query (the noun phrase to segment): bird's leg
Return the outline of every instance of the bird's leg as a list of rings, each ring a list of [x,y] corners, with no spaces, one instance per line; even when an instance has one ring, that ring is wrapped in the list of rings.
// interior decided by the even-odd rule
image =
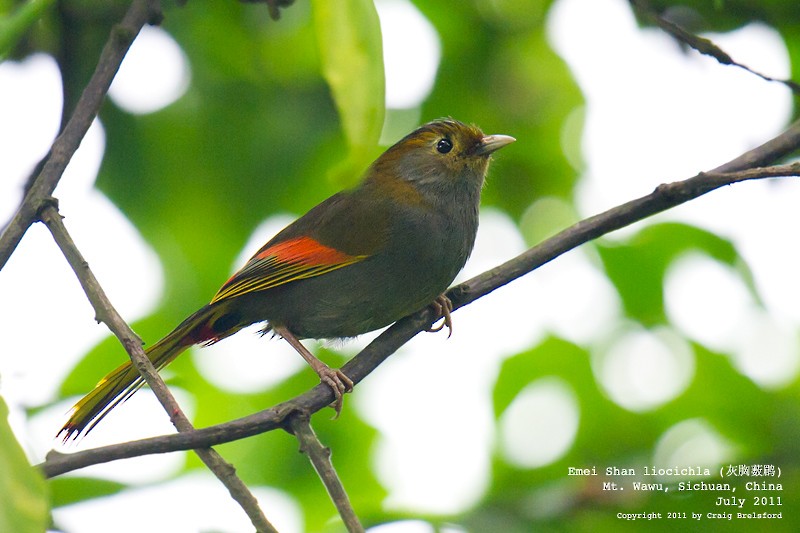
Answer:
[[[339,369],[332,369],[323,362],[314,356],[286,327],[272,324],[272,330],[288,342],[305,360],[309,365],[318,375],[321,381],[330,386],[335,396],[334,402],[331,405],[335,408],[337,418],[341,412],[343,401],[343,394],[353,390],[354,384],[352,380],[348,377]]]
[[[434,309],[435,316],[437,317],[434,323],[440,319],[442,319],[442,323],[436,327],[430,327],[424,331],[431,332],[436,332],[441,331],[444,327],[448,327],[448,339],[452,334],[452,323],[451,312],[453,308],[452,302],[444,293],[443,295],[438,296],[431,305]]]

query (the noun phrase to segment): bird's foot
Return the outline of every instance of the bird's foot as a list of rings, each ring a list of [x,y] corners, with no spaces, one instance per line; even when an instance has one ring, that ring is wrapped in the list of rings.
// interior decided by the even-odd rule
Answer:
[[[453,306],[452,301],[445,295],[443,294],[438,296],[431,305],[433,307],[436,318],[434,323],[441,319],[442,323],[435,327],[432,325],[424,331],[435,332],[441,331],[444,327],[448,327],[448,339],[452,334],[452,326],[453,328],[451,313]]]
[[[321,366],[314,369],[320,377],[321,382],[327,384],[333,391],[336,400],[329,405],[336,410],[335,418],[339,418],[343,404],[343,395],[353,390],[355,383],[339,369],[333,369],[320,362]]]

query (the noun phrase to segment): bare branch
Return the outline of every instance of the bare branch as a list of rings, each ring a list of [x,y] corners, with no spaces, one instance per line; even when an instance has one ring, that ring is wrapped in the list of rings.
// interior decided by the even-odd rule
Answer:
[[[51,196],[66,167],[97,114],[114,77],[130,46],[144,25],[158,23],[161,18],[160,3],[156,0],[134,0],[120,24],[113,28],[101,54],[97,67],[82,94],[70,119],[61,133],[54,142],[43,168],[32,184],[18,210],[0,234],[0,271],[3,268],[30,225],[36,221],[39,212]]]
[[[105,293],[69,234],[57,209],[57,201],[51,198],[40,212],[41,220],[45,223],[70,264],[96,313],[96,319],[105,323],[123,345],[137,368],[171,418],[173,423],[179,431],[193,431],[194,428],[163,381],[143,350],[141,341],[117,312],[110,302]],[[204,463],[228,489],[231,495],[243,508],[259,532],[276,532],[259,507],[256,499],[241,480],[235,474],[235,469],[215,451],[209,448],[200,448],[194,450]]]
[[[114,27],[104,47],[94,73],[83,92],[69,121],[52,146],[42,170],[33,182],[19,208],[0,236],[0,270],[3,267],[32,223],[40,219],[47,225],[77,276],[95,310],[97,320],[104,322],[120,340],[136,366],[180,430],[191,431],[192,427],[142,349],[140,340],[116,312],[65,228],[57,209],[57,203],[51,196],[65,169],[97,114],[114,77],[127,51],[143,26],[148,23],[158,23],[162,17],[158,0],[134,0],[121,23]],[[271,532],[276,531],[263,515],[255,498],[235,473],[235,469],[211,449],[200,449],[195,451],[228,489],[232,496],[243,508],[258,531]]]
[[[297,413],[289,420],[290,427],[300,444],[300,451],[307,455],[326,488],[344,523],[350,533],[361,533],[365,531],[354,511],[343,485],[336,472],[330,459],[331,455],[330,449],[322,445],[310,424],[309,416],[305,414]]]
[[[783,158],[800,146],[800,120],[779,136],[719,167],[708,173],[702,173],[688,179],[659,186],[650,194],[579,222],[502,265],[481,274],[451,289],[447,294],[457,309],[528,273],[568,251],[596,238],[696,198],[722,186],[748,180],[800,175],[800,164],[748,169],[748,165],[763,165]],[[333,394],[328,386],[320,384],[305,393],[272,408],[229,422],[181,434],[155,437],[68,454],[50,454],[40,466],[48,478],[87,466],[135,456],[204,447],[237,440],[283,427],[292,413],[315,413],[333,402]],[[356,384],[361,381],[395,351],[418,333],[429,327],[435,318],[429,307],[395,323],[346,364],[342,369]]]
[[[716,59],[719,63],[740,68],[766,81],[779,83],[785,85],[796,94],[800,93],[800,84],[791,79],[779,79],[764,74],[736,61],[728,54],[711,40],[699,36],[688,31],[679,25],[667,19],[655,12],[646,0],[629,0],[636,11],[651,21],[675,39],[702,54]]]

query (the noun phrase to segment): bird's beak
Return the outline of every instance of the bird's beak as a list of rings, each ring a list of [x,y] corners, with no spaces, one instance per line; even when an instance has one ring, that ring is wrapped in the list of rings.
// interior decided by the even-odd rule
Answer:
[[[478,155],[489,155],[503,147],[517,140],[515,138],[507,135],[495,134],[497,135],[489,135],[482,138],[475,153]]]

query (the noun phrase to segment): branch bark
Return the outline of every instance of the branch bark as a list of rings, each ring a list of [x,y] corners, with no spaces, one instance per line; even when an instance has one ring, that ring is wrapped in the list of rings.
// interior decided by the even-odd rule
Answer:
[[[601,236],[696,198],[723,186],[747,180],[800,175],[800,164],[759,167],[783,158],[800,147],[800,120],[777,137],[707,173],[701,173],[686,180],[660,185],[651,193],[579,222],[505,263],[452,288],[448,293],[455,309],[468,304],[549,262],[566,252]],[[91,465],[136,456],[205,447],[241,439],[286,426],[292,413],[312,414],[329,405],[334,398],[330,387],[320,384],[305,393],[271,408],[236,420],[194,431],[145,439],[97,448],[71,454],[51,453],[40,466],[46,477],[52,477]],[[434,318],[430,309],[425,309],[399,321],[385,331],[343,367],[342,371],[356,383],[361,381],[395,351],[417,334],[430,326]]]
[[[361,533],[365,531],[354,511],[343,485],[334,468],[330,458],[331,454],[330,449],[322,445],[312,428],[307,414],[296,413],[289,421],[289,426],[300,444],[300,450],[308,457],[327,490],[349,533]]]

